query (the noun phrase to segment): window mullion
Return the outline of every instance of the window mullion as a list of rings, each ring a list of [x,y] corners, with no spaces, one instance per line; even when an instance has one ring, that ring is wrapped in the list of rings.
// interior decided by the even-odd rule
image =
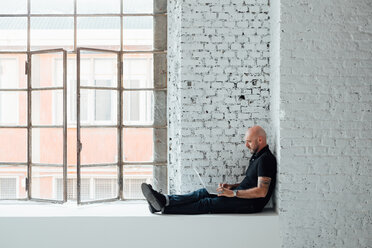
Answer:
[[[67,203],[67,52],[63,50],[63,181],[63,201]]]
[[[123,94],[122,88],[123,82],[123,59],[121,53],[119,53],[117,57],[117,85],[118,89],[117,94],[117,126],[118,124],[117,130],[118,152],[118,157],[117,155],[118,163],[118,195],[119,199],[123,200],[123,165],[122,167],[123,159],[123,151],[122,147],[123,143],[123,139],[122,135],[123,135],[122,129],[123,119],[123,110],[122,112],[123,104],[123,100],[122,102]],[[122,0],[121,2],[121,13],[123,8],[122,4]]]

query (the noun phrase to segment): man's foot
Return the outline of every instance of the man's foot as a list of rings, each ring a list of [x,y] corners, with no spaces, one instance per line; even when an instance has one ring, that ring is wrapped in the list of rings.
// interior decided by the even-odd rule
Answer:
[[[149,203],[151,202],[148,202],[149,210],[151,213],[155,213],[159,211],[156,211],[156,209],[152,207],[153,206]]]
[[[166,200],[164,195],[154,190],[153,189],[151,185],[144,183],[142,183],[141,188],[144,196],[149,203],[149,205],[155,209],[157,211],[161,211],[164,207],[166,203]]]

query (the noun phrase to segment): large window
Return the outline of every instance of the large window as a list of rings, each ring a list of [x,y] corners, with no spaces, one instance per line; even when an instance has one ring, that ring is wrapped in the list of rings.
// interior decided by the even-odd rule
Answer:
[[[140,186],[141,182],[152,182],[157,189],[167,190],[167,125],[166,110],[167,82],[166,61],[167,33],[166,0],[17,0],[19,1],[0,1],[0,199],[23,199],[61,203],[71,200],[77,200],[79,204],[116,200],[141,199]]]

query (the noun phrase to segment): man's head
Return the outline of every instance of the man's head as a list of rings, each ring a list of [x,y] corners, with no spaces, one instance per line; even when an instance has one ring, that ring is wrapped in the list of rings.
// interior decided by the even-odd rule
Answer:
[[[245,144],[248,149],[249,149],[251,154],[257,153],[258,152],[267,145],[266,140],[266,133],[262,127],[258,126],[254,126],[250,128],[249,128],[246,133],[245,136]]]

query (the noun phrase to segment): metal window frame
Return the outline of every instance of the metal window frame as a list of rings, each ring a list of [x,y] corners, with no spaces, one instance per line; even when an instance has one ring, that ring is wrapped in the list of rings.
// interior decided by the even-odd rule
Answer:
[[[120,130],[120,126],[122,113],[121,94],[121,60],[120,51],[100,49],[79,47],[77,50],[77,72],[76,74],[77,78],[76,83],[77,81],[77,111],[76,109],[77,115],[77,148],[78,146],[77,153],[77,202],[79,205],[95,203],[102,202],[115,201],[120,199],[121,186],[120,183],[121,180],[120,173],[122,165],[121,166],[122,148],[121,146],[122,142],[122,136]],[[117,90],[117,125],[81,125],[80,116],[80,97],[81,89],[106,90]],[[81,127],[88,128],[92,127],[97,128],[117,128],[117,145],[118,163],[87,164],[81,164],[81,153],[82,149],[81,136]],[[105,87],[85,86],[81,86],[80,81],[80,71],[81,51],[99,52],[104,53],[111,54],[115,54],[117,58],[117,87]],[[82,201],[81,196],[81,167],[102,167],[104,166],[117,166],[119,171],[118,180],[118,189],[117,196],[114,198],[97,200],[89,201]]]
[[[27,127],[28,131],[28,177],[27,189],[28,195],[28,199],[32,201],[46,202],[57,203],[61,204],[67,201],[67,51],[63,49],[47,49],[36,51],[28,52],[27,73],[28,91],[28,102],[27,106],[28,110],[28,123]],[[35,163],[32,162],[32,128],[63,128],[63,165],[57,164]],[[63,125],[32,125],[32,91],[42,91],[49,90],[51,91],[63,89]],[[62,53],[63,59],[63,87],[32,87],[32,56],[42,54],[51,54],[53,53]],[[63,166],[63,199],[59,200],[39,198],[32,197],[32,166],[55,167]]]
[[[8,163],[0,162],[0,165],[17,165],[22,166],[27,165],[27,181],[26,186],[27,198],[18,200],[24,200],[45,201],[57,203],[67,202],[67,142],[64,142],[64,159],[63,164],[64,186],[63,201],[48,200],[42,199],[32,198],[31,189],[31,185],[32,165],[42,165],[46,166],[46,164],[40,164],[32,163],[32,139],[31,128],[63,127],[64,139],[67,135],[67,54],[74,54],[78,55],[77,38],[77,17],[120,17],[120,51],[113,51],[102,49],[89,49],[99,51],[108,51],[118,53],[118,88],[108,88],[102,87],[102,89],[113,90],[118,90],[118,118],[118,124],[109,126],[89,125],[80,125],[80,118],[76,121],[78,126],[76,133],[80,135],[80,127],[96,128],[109,127],[118,127],[118,197],[111,199],[94,201],[88,202],[91,203],[118,200],[125,200],[123,193],[123,171],[125,166],[140,165],[153,165],[153,171],[159,170],[161,175],[161,183],[167,188],[167,160],[168,154],[163,154],[165,161],[142,162],[135,162],[123,161],[122,148],[123,141],[122,132],[124,128],[153,128],[153,130],[163,130],[160,139],[166,140],[167,123],[163,125],[123,125],[123,92],[128,91],[150,91],[155,92],[160,91],[167,92],[166,67],[167,62],[165,58],[163,71],[158,73],[165,73],[165,79],[160,88],[157,81],[156,83],[155,55],[167,55],[167,0],[155,0],[153,4],[153,13],[123,13],[123,6],[126,0],[120,0],[120,13],[110,14],[77,14],[77,0],[74,0],[74,9],[73,14],[32,14],[30,0],[27,0],[27,14],[0,14],[0,17],[27,17],[27,47],[26,51],[21,50],[13,51],[0,51],[0,54],[25,54],[28,62],[26,66],[27,72],[27,89],[14,89],[16,91],[27,91],[27,126],[22,125],[10,126],[0,126],[0,128],[27,128],[27,148],[28,154],[26,163]],[[37,51],[31,51],[30,37],[31,33],[31,17],[74,17],[74,34],[73,51],[67,51],[63,49],[49,49]],[[63,51],[64,59],[63,65],[64,69],[64,86],[52,88],[31,88],[31,55],[43,51]],[[63,126],[43,125],[32,125],[31,118],[31,90],[51,90],[57,89],[64,90],[63,93],[64,102],[63,106],[64,117]],[[153,54],[154,74],[154,88],[139,88],[133,89],[123,88],[123,78],[122,63],[124,54]],[[127,16],[152,16],[154,19],[153,23],[154,39],[153,50],[123,50],[123,17]],[[81,145],[80,140],[77,140],[77,153],[81,152]],[[77,186],[77,197],[80,197],[80,181]],[[154,150],[157,137],[154,132]],[[76,108],[77,115],[80,116],[80,112],[80,108]],[[12,89],[0,89],[0,91],[12,91]],[[164,110],[164,115],[166,115],[166,106]],[[77,171],[81,169],[77,167]]]

